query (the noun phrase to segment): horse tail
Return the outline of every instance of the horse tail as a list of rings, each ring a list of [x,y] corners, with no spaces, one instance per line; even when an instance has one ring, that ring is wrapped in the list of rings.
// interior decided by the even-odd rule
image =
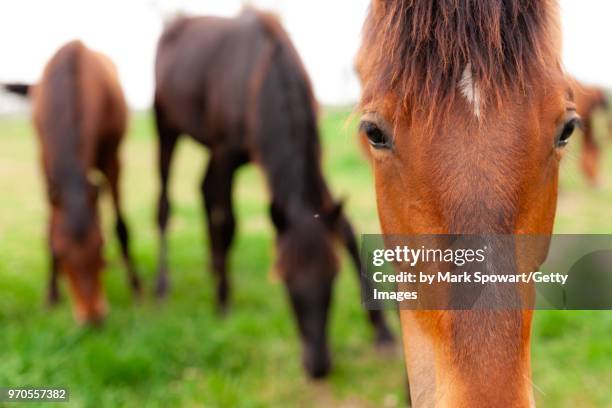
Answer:
[[[7,92],[15,94],[22,96],[27,97],[30,95],[31,87],[32,89],[33,85],[22,83],[6,83],[8,84],[3,84],[3,87]]]

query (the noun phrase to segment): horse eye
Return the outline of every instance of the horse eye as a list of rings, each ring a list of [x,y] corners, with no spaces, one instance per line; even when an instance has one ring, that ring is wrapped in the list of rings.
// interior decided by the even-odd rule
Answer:
[[[556,144],[557,147],[563,147],[567,145],[571,136],[574,132],[576,127],[580,126],[580,120],[577,118],[573,118],[566,122],[562,130],[557,139]]]
[[[390,149],[392,146],[392,141],[390,137],[381,129],[374,123],[367,121],[363,121],[360,126],[360,130],[365,133],[371,146],[377,149]]]

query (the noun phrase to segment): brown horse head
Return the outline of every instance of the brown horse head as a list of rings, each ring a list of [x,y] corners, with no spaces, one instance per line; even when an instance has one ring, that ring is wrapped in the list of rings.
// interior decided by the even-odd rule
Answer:
[[[324,215],[291,217],[274,203],[271,208],[271,216],[277,231],[277,244],[278,256],[275,269],[284,281],[288,295],[295,314],[303,345],[303,365],[312,378],[320,378],[326,376],[331,368],[331,358],[327,338],[327,324],[332,295],[333,284],[339,268],[339,264],[334,247],[334,235],[340,215],[340,206],[337,206],[328,213]]]
[[[89,185],[87,180],[81,180],[83,185],[79,186],[78,176],[71,172],[67,177],[74,177],[76,186],[71,187],[69,183],[62,183],[52,197],[51,224],[50,244],[54,255],[57,259],[58,266],[67,278],[72,295],[74,315],[77,321],[81,323],[100,323],[106,314],[107,308],[101,281],[101,275],[104,264],[102,255],[103,241],[99,225],[97,213],[97,204],[95,187]]]
[[[606,94],[603,89],[593,86],[586,85],[574,80],[572,83],[577,111],[580,116],[582,121],[583,141],[583,147],[581,155],[581,166],[584,174],[587,180],[592,186],[596,186],[600,184],[600,160],[601,156],[599,144],[596,139],[594,131],[594,118],[598,111],[603,109],[607,109],[608,103]],[[607,126],[612,127],[612,121]]]
[[[559,163],[578,117],[560,63],[560,36],[556,1],[455,0],[451,1],[408,0],[374,0],[365,25],[363,44],[358,57],[358,69],[363,85],[361,134],[370,142],[380,221],[384,234],[500,234],[551,233],[555,214]],[[533,403],[531,384],[529,348],[532,311],[414,311],[402,310],[401,318],[407,367],[414,406],[474,407],[487,406],[526,407]]]

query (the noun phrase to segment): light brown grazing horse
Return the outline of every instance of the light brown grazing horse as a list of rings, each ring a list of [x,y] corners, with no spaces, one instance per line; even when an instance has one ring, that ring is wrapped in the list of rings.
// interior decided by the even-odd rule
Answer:
[[[581,155],[581,167],[586,178],[591,185],[595,186],[599,185],[600,169],[600,158],[601,154],[599,144],[596,139],[594,129],[594,118],[598,111],[607,109],[608,106],[607,97],[604,90],[598,87],[586,85],[574,80],[573,84],[574,96],[578,114],[581,118],[583,137],[583,143]]]
[[[361,135],[369,140],[371,149],[379,216],[384,234],[551,234],[556,208],[559,162],[577,121],[576,111],[560,59],[561,46],[557,3],[551,0],[373,0],[364,28],[363,44],[357,59],[358,69],[363,85]],[[427,311],[400,310],[401,325],[412,401],[415,407],[529,407],[534,405],[530,365],[530,339],[532,314],[531,310]],[[521,262],[524,255],[519,253],[516,261]]]
[[[303,343],[303,364],[311,377],[323,377],[330,371],[331,361],[327,338],[327,325],[334,281],[339,267],[334,245],[338,241],[349,251],[358,276],[361,266],[355,235],[339,204],[335,203],[321,169],[321,154],[315,102],[309,79],[300,59],[289,38],[277,19],[271,15],[248,9],[236,18],[199,17],[178,19],[168,26],[159,41],[156,65],[155,113],[159,140],[159,164],[161,183],[158,212],[158,224],[161,240],[157,294],[164,297],[168,288],[166,234],[170,208],[168,185],[172,155],[181,134],[187,134],[210,150],[211,157],[201,184],[201,191],[207,218],[218,307],[222,312],[229,304],[228,254],[236,228],[232,194],[234,176],[237,169],[250,161],[258,164],[266,179],[271,198],[270,214],[277,233],[277,252],[276,269],[285,285]],[[381,311],[369,311],[369,318],[376,331],[377,344],[391,343],[393,339]]]
[[[92,171],[99,170],[105,177],[109,185],[116,213],[116,230],[121,246],[123,259],[132,289],[137,292],[141,286],[130,257],[128,232],[121,210],[119,188],[120,167],[118,149],[126,129],[127,108],[114,66],[106,57],[87,48],[79,41],[73,41],[62,47],[47,64],[40,82],[34,87],[16,84],[5,86],[9,91],[29,95],[33,100],[33,120],[40,140],[42,163],[50,208],[49,239],[51,266],[48,299],[54,305],[59,299],[57,278],[60,271],[67,277],[72,294],[74,315],[77,321],[97,323],[103,319],[107,310],[101,279],[101,274],[104,264],[102,251],[103,241],[97,207],[98,187],[88,178]]]

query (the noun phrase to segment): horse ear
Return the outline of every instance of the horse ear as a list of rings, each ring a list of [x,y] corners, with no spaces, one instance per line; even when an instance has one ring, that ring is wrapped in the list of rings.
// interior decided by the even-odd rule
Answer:
[[[275,227],[279,233],[285,231],[288,227],[288,220],[284,211],[279,205],[273,202],[270,207],[270,215],[273,223]]]
[[[335,230],[342,213],[344,203],[342,200],[333,204],[332,208],[323,215],[323,220],[326,226],[331,230]]]

